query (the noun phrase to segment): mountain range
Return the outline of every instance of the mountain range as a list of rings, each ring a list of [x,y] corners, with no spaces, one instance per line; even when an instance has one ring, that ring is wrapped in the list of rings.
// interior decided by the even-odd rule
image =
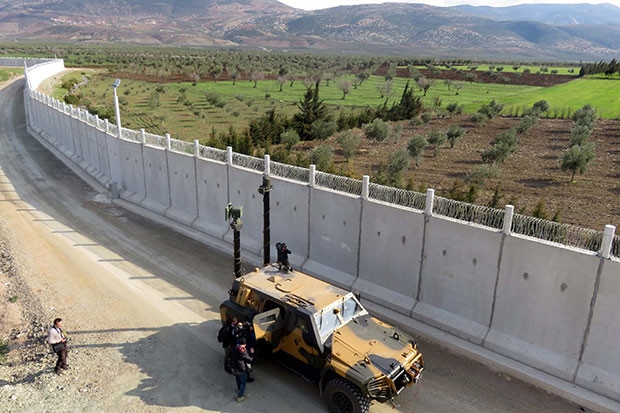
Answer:
[[[105,44],[116,43],[156,45],[237,47],[284,51],[303,51],[384,55],[402,55],[419,57],[538,61],[596,61],[617,58],[620,51],[620,7],[607,4],[596,5],[584,4],[569,5],[541,4],[506,7],[484,7],[464,6],[442,7],[405,3],[388,3],[373,5],[343,6],[313,11],[295,9],[273,0],[0,0],[0,41],[23,41],[27,40]]]

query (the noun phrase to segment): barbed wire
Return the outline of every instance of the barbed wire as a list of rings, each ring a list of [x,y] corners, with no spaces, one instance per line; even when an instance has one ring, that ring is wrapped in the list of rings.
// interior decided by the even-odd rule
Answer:
[[[233,153],[233,165],[239,166],[245,168],[263,172],[265,167],[264,159],[236,153]]]
[[[170,148],[172,151],[184,153],[189,154],[194,154],[195,146],[192,142],[183,141],[175,139],[171,139]]]
[[[369,198],[385,202],[399,205],[424,211],[426,203],[426,195],[418,192],[400,189],[372,183],[369,184]]]
[[[317,171],[315,177],[315,185],[327,188],[360,196],[362,193],[362,181],[350,178]]]
[[[578,227],[568,224],[564,224],[538,218],[518,214],[514,214],[511,231],[515,233],[533,237],[562,244],[592,251],[599,251],[602,243],[603,236],[603,232]]]
[[[117,125],[110,123],[109,124],[109,133],[113,135],[114,136],[118,136],[118,130]]]
[[[272,175],[280,177],[305,183],[307,184],[309,181],[309,175],[310,177],[309,169],[280,163],[278,162],[270,162],[270,172]]]
[[[518,214],[514,214],[511,232],[582,249],[598,252],[602,244],[603,232]],[[434,197],[433,213],[497,229],[502,229],[505,211],[439,197]],[[425,210],[426,194],[371,183],[369,187],[369,198],[421,210]],[[362,192],[362,181],[318,171],[315,177],[315,185],[360,196]],[[308,169],[271,161],[270,170],[273,175],[301,182],[308,183],[310,174]],[[233,165],[264,172],[264,159],[233,153]],[[227,161],[227,151],[200,145],[199,150],[200,157],[223,162]],[[171,140],[171,149],[180,152],[194,154],[194,143],[176,140]],[[145,132],[145,143],[152,146],[166,147],[166,137]],[[105,120],[96,117],[87,112],[84,121],[102,130],[105,128]],[[140,133],[130,129],[121,128],[122,138],[133,141],[140,141]],[[615,235],[612,240],[611,255],[620,259],[620,235]],[[108,122],[109,133],[118,136],[118,126]],[[43,97],[29,91],[30,96],[39,101],[43,101]],[[74,110],[70,109],[66,115],[74,115]],[[58,112],[64,112],[61,107],[57,107]]]
[[[615,235],[613,239],[612,240],[611,255],[617,258],[620,258],[620,235]]]
[[[227,158],[227,154],[226,150],[223,150],[205,146],[203,145],[199,145],[199,156],[203,158],[210,159],[222,162],[226,162]]]
[[[141,138],[140,137],[140,132],[129,129],[123,129],[121,126],[122,136],[123,139],[135,142],[140,142]]]
[[[472,204],[441,197],[434,197],[433,214],[441,215],[452,218],[485,226],[496,229],[502,229],[505,211],[498,209],[482,206]]]
[[[166,144],[166,138],[163,136],[158,135],[146,132],[145,132],[144,136],[145,140],[144,143],[147,145],[161,148],[165,148]]]

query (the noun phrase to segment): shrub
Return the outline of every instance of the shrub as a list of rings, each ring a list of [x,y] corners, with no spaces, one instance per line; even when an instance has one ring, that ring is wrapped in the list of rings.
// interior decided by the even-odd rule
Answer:
[[[326,144],[321,145],[316,147],[310,152],[309,159],[310,163],[315,165],[317,169],[323,171],[327,171],[331,167],[333,155],[333,149],[330,145]]]
[[[439,130],[435,130],[430,132],[427,138],[427,142],[435,147],[434,154],[436,157],[439,153],[439,148],[445,144],[447,140],[447,132]]]
[[[409,139],[407,148],[409,155],[415,159],[416,167],[417,169],[421,163],[424,150],[428,144],[425,138],[421,135],[417,135]]]
[[[479,185],[483,184],[485,180],[490,179],[494,179],[498,178],[500,174],[500,170],[498,166],[494,165],[478,165],[472,172],[468,173],[465,177],[465,181],[468,182]]]
[[[291,150],[293,146],[295,146],[300,140],[299,134],[293,129],[288,129],[286,130],[280,134],[280,142],[289,150]]]
[[[447,135],[447,139],[450,144],[450,147],[453,148],[460,137],[461,137],[465,134],[466,130],[462,127],[457,125],[451,125],[446,134]]]
[[[388,137],[389,133],[389,128],[388,124],[384,121],[377,118],[373,122],[369,124],[364,127],[364,131],[367,138],[372,140],[379,141],[383,141]]]
[[[336,141],[341,147],[344,156],[347,161],[356,153],[358,149],[360,144],[360,140],[359,136],[353,134],[352,130],[348,130],[343,132],[337,137]]]
[[[309,134],[311,140],[324,140],[328,138],[334,134],[337,130],[337,122],[322,118],[315,121],[310,125],[310,129]]]
[[[476,123],[483,123],[487,120],[488,120],[487,116],[481,113],[475,113],[471,115],[470,120],[471,122]]]
[[[478,111],[478,113],[485,115],[488,119],[492,119],[500,114],[503,109],[504,105],[503,104],[499,104],[494,100],[488,103],[490,104],[483,105]]]

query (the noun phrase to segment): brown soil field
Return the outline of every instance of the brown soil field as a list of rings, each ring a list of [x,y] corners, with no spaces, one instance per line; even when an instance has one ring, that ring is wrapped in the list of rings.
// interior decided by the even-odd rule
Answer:
[[[571,174],[560,169],[559,158],[567,147],[573,122],[569,120],[541,119],[521,139],[517,150],[500,167],[501,172],[498,179],[489,179],[480,186],[476,204],[488,205],[497,186],[501,187],[499,207],[508,204],[515,205],[515,212],[531,215],[539,202],[543,201],[548,220],[559,210],[559,221],[597,230],[603,230],[606,224],[620,226],[620,121],[598,120],[590,139],[595,145],[595,158],[589,165],[584,175],[576,174],[574,182],[570,182]],[[415,125],[410,122],[402,122],[400,136],[397,140],[391,137],[381,143],[363,139],[358,154],[348,163],[344,160],[333,137],[326,141],[337,149],[334,158],[336,171],[344,171],[353,176],[370,175],[371,181],[381,163],[386,163],[389,155],[400,148],[406,148],[409,138],[415,135],[427,136],[431,130],[447,130],[452,123],[466,128],[466,133],[451,149],[447,143],[436,157],[432,148],[426,149],[421,165],[417,170],[413,161],[401,180],[411,189],[423,192],[428,188],[433,188],[438,196],[446,196],[455,185],[466,192],[471,184],[464,182],[464,176],[482,164],[480,153],[489,148],[494,137],[519,123],[521,118],[497,117],[482,124],[471,123],[469,115],[459,115],[449,118],[435,118],[426,124]],[[306,150],[317,143],[302,145]]]

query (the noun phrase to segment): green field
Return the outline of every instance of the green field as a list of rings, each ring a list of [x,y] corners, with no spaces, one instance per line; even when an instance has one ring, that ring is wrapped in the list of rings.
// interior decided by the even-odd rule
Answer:
[[[503,97],[500,101],[508,107],[517,107],[530,106],[535,102],[543,99],[549,101],[550,109],[548,116],[553,117],[560,117],[559,114],[565,111],[571,113],[587,104],[591,105],[596,109],[599,116],[606,119],[620,119],[620,84],[620,80],[616,79],[581,78],[564,84],[546,88],[530,88],[517,95]]]
[[[145,128],[149,132],[162,135],[169,132],[177,139],[204,141],[214,133],[227,132],[231,126],[240,132],[251,121],[272,110],[281,115],[290,116],[298,111],[297,104],[309,85],[300,79],[283,83],[280,92],[280,83],[275,80],[262,80],[255,82],[249,80],[206,82],[198,82],[195,86],[190,82],[183,82],[159,84],[141,81],[123,80],[118,90],[124,127],[135,129]],[[418,90],[414,80],[396,77],[391,83],[390,91],[385,90],[386,82],[382,76],[372,76],[357,87],[352,86],[343,100],[343,91],[338,85],[342,80],[354,84],[354,76],[348,75],[328,81],[321,81],[320,97],[333,111],[335,116],[381,105],[387,100],[388,105],[398,101],[407,82],[416,89],[416,94],[421,97],[426,109],[432,109],[439,115],[447,105],[455,103],[463,106],[465,113],[472,113],[493,99],[505,105],[503,114],[513,116],[520,116],[525,108],[540,100],[548,100],[551,109],[544,116],[555,118],[567,118],[577,109],[587,104],[594,106],[602,118],[616,119],[620,117],[620,101],[616,98],[620,91],[620,79],[583,78],[548,88],[505,84],[469,82],[448,82],[436,80],[425,96]],[[88,73],[89,82],[82,86],[79,93],[90,102],[91,107],[106,108],[109,114],[113,106],[112,79],[106,72]],[[61,100],[67,91],[57,86],[53,96]],[[81,75],[77,73],[66,76],[81,80]]]
[[[23,75],[25,69],[17,67],[12,67],[8,68],[4,67],[6,68],[0,68],[0,82],[4,82],[10,79],[15,76],[18,76]]]

